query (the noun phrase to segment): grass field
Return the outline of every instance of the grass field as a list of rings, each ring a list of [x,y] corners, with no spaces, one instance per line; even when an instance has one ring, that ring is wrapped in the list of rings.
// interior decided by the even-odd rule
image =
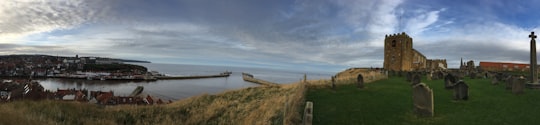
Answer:
[[[394,77],[367,84],[365,89],[358,89],[352,84],[338,86],[336,90],[328,88],[323,88],[309,89],[306,96],[306,101],[314,101],[314,116],[313,120],[314,124],[319,124],[323,125],[330,124],[364,124],[371,125],[378,124],[382,125],[397,124],[446,124],[450,125],[479,124],[495,124],[500,125],[507,124],[511,125],[524,124],[540,124],[540,90],[534,90],[526,89],[524,94],[520,95],[513,95],[510,90],[505,90],[504,84],[494,85],[490,85],[490,80],[484,79],[467,79],[463,80],[469,85],[469,101],[456,101],[452,100],[453,90],[445,90],[443,80],[426,81],[425,77],[422,81],[434,90],[434,108],[435,116],[428,118],[417,117],[413,112],[412,95],[411,86],[407,83],[403,77]]]

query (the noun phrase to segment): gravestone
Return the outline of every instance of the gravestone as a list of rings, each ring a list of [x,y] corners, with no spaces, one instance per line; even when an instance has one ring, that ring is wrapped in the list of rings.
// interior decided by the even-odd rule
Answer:
[[[309,101],[307,101],[306,104],[306,106],[304,110],[303,125],[312,125],[313,119],[313,102]]]
[[[402,77],[403,76],[403,72],[402,71],[398,71],[397,75],[398,73],[398,77]]]
[[[468,88],[469,88],[467,84],[463,81],[458,81],[454,86],[454,100],[468,100],[469,93],[468,92]]]
[[[436,76],[440,79],[444,78],[444,73],[442,71],[438,71],[437,75],[439,76]]]
[[[478,73],[472,72],[468,75],[470,75],[470,79],[475,79],[477,74]]]
[[[514,83],[515,79],[514,77],[510,75],[510,76],[507,77],[505,82],[506,84],[505,83],[506,87],[504,87],[508,90],[511,90],[512,88],[512,84]]]
[[[426,116],[430,117],[434,116],[434,110],[433,93],[432,89],[431,89],[426,85],[424,83],[420,83],[418,84],[417,84],[412,87],[413,97],[414,112],[419,116]]]
[[[358,74],[357,79],[357,88],[361,88],[360,89],[364,88],[364,79],[362,75],[363,74]]]
[[[486,72],[487,78],[488,78],[492,79],[494,76],[494,74],[489,72],[487,74]]]
[[[451,74],[449,72],[449,75],[448,73],[444,79],[445,85],[445,89],[451,89],[455,86],[454,85],[457,81],[455,77]]]
[[[462,79],[464,79],[464,75],[465,76],[463,72],[458,72],[457,78]]]
[[[432,74],[431,73],[427,73],[426,77],[428,81],[431,81],[432,79]]]
[[[332,76],[331,79],[331,85],[332,89],[335,89],[336,85],[335,84],[335,76]]]
[[[525,89],[525,85],[526,79],[522,77],[518,78],[517,77],[513,84],[512,87],[512,93],[517,94],[522,94],[523,92],[524,87]]]
[[[420,74],[413,74],[411,82],[412,86],[413,85],[419,84],[421,81],[421,79]]]
[[[492,85],[498,85],[499,81],[498,82],[498,78],[494,77],[490,78],[492,79],[491,82]]]
[[[504,79],[503,74],[501,73],[496,73],[495,77],[499,80],[497,81],[503,81]]]
[[[432,72],[432,80],[436,80],[440,79],[438,76],[437,71],[433,71],[435,72]]]
[[[407,72],[406,75],[406,80],[407,82],[411,82],[412,78],[412,73],[411,72]]]

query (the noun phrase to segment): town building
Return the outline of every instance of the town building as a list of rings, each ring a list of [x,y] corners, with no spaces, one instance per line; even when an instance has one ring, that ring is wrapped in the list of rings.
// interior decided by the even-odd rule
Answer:
[[[418,51],[413,48],[413,39],[404,32],[403,33],[393,34],[385,36],[384,55],[384,62],[383,66],[385,70],[404,71],[429,70],[447,69],[446,59],[427,59],[422,53]]]
[[[530,65],[528,64],[515,63],[497,62],[480,62],[480,64],[479,65],[482,70],[487,71],[520,71],[522,72],[529,71],[530,67]]]

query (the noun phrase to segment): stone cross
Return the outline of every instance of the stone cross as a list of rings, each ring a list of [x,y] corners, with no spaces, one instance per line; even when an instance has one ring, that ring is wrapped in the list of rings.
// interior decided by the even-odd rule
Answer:
[[[531,32],[531,34],[529,36],[530,39],[531,37],[530,50],[531,48],[530,53],[530,80],[532,84],[537,84],[538,82],[538,74],[536,70],[537,68],[537,62],[536,51],[536,47],[535,38],[537,38],[537,36],[533,33],[535,32]]]

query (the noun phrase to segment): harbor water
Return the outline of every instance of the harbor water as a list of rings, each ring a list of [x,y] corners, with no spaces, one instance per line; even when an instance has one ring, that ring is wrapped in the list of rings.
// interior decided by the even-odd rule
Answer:
[[[144,93],[167,100],[178,100],[206,93],[209,94],[215,94],[229,90],[233,90],[247,87],[260,86],[257,84],[243,81],[242,76],[242,72],[253,74],[257,78],[277,83],[284,84],[297,82],[303,79],[304,74],[307,74],[308,79],[327,79],[336,73],[328,72],[324,73],[318,72],[318,73],[298,71],[290,71],[270,69],[251,68],[237,67],[217,66],[189,65],[175,64],[138,63],[133,63],[135,64],[145,66],[151,71],[156,71],[171,76],[211,75],[219,74],[225,71],[230,71],[233,73],[228,77],[197,79],[169,80],[145,81],[121,81],[73,79],[61,79],[57,78],[37,79],[46,90],[55,91],[58,89],[86,89],[90,91],[95,91],[99,90],[104,91],[114,91],[114,95],[127,96],[138,86],[144,86],[143,94]]]

